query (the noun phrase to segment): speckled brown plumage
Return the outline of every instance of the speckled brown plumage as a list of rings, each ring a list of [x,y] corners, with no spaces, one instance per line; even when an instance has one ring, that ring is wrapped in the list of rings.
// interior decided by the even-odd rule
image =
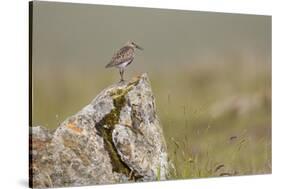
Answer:
[[[134,57],[134,48],[130,46],[125,46],[121,48],[118,52],[114,54],[111,60],[106,66],[106,68],[112,67],[116,67],[121,66],[121,64],[125,62],[129,62],[133,61]]]
[[[127,42],[125,46],[118,50],[113,56],[110,62],[105,66],[106,68],[115,67],[119,68],[119,72],[121,77],[121,82],[125,80],[123,78],[124,70],[127,66],[133,62],[135,54],[135,50],[136,48],[142,50],[143,50],[142,48],[133,42]]]

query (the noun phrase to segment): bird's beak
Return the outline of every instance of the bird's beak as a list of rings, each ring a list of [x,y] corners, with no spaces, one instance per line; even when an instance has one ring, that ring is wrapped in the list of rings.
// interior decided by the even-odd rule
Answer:
[[[136,44],[136,48],[140,50],[145,50],[143,48],[137,45]]]

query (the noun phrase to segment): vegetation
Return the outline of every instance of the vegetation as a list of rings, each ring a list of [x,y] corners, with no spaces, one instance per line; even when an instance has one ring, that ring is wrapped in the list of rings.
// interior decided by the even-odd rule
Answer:
[[[224,62],[220,61],[203,61],[207,63],[177,64],[177,68],[163,65],[161,69],[151,68],[148,73],[151,81],[156,101],[157,109],[163,128],[168,148],[170,160],[174,166],[171,172],[171,178],[176,179],[236,175],[271,173],[271,65],[259,62],[243,61]],[[56,128],[60,122],[77,111],[86,104],[104,88],[111,83],[119,80],[118,70],[104,70],[94,69],[90,66],[83,66],[78,69],[71,65],[62,69],[46,69],[43,64],[39,70],[35,70],[34,77],[33,125],[42,125],[52,128]],[[129,78],[138,74],[134,69],[130,68],[125,74],[125,78]]]

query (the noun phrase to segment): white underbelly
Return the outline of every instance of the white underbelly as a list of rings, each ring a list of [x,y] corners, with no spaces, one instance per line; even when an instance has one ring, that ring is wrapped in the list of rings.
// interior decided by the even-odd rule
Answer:
[[[118,65],[119,68],[124,68],[129,65],[131,61],[125,61],[127,62],[123,62],[123,63]]]

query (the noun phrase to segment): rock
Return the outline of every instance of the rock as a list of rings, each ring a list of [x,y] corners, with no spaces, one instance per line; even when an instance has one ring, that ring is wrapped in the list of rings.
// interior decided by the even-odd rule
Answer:
[[[129,82],[117,83],[105,89],[89,104],[76,114],[66,119],[56,130],[52,136],[47,130],[40,127],[32,127],[32,143],[36,144],[39,141],[44,143],[44,147],[40,148],[36,147],[31,150],[36,150],[36,155],[32,155],[32,167],[36,166],[36,172],[33,168],[33,187],[49,187],[72,186],[142,181],[165,180],[168,175],[168,159],[166,146],[162,131],[156,112],[155,101],[147,74],[144,74]],[[41,160],[44,156],[49,164],[40,165],[45,161]]]
[[[31,185],[35,187],[53,187],[52,182],[50,178],[50,173],[54,172],[53,171],[53,168],[52,163],[53,165],[52,155],[50,145],[52,137],[52,134],[46,129],[41,126],[36,126],[38,127],[32,127],[32,129],[30,129],[30,158],[31,164],[30,169],[30,173],[34,173],[30,176],[30,185]]]

